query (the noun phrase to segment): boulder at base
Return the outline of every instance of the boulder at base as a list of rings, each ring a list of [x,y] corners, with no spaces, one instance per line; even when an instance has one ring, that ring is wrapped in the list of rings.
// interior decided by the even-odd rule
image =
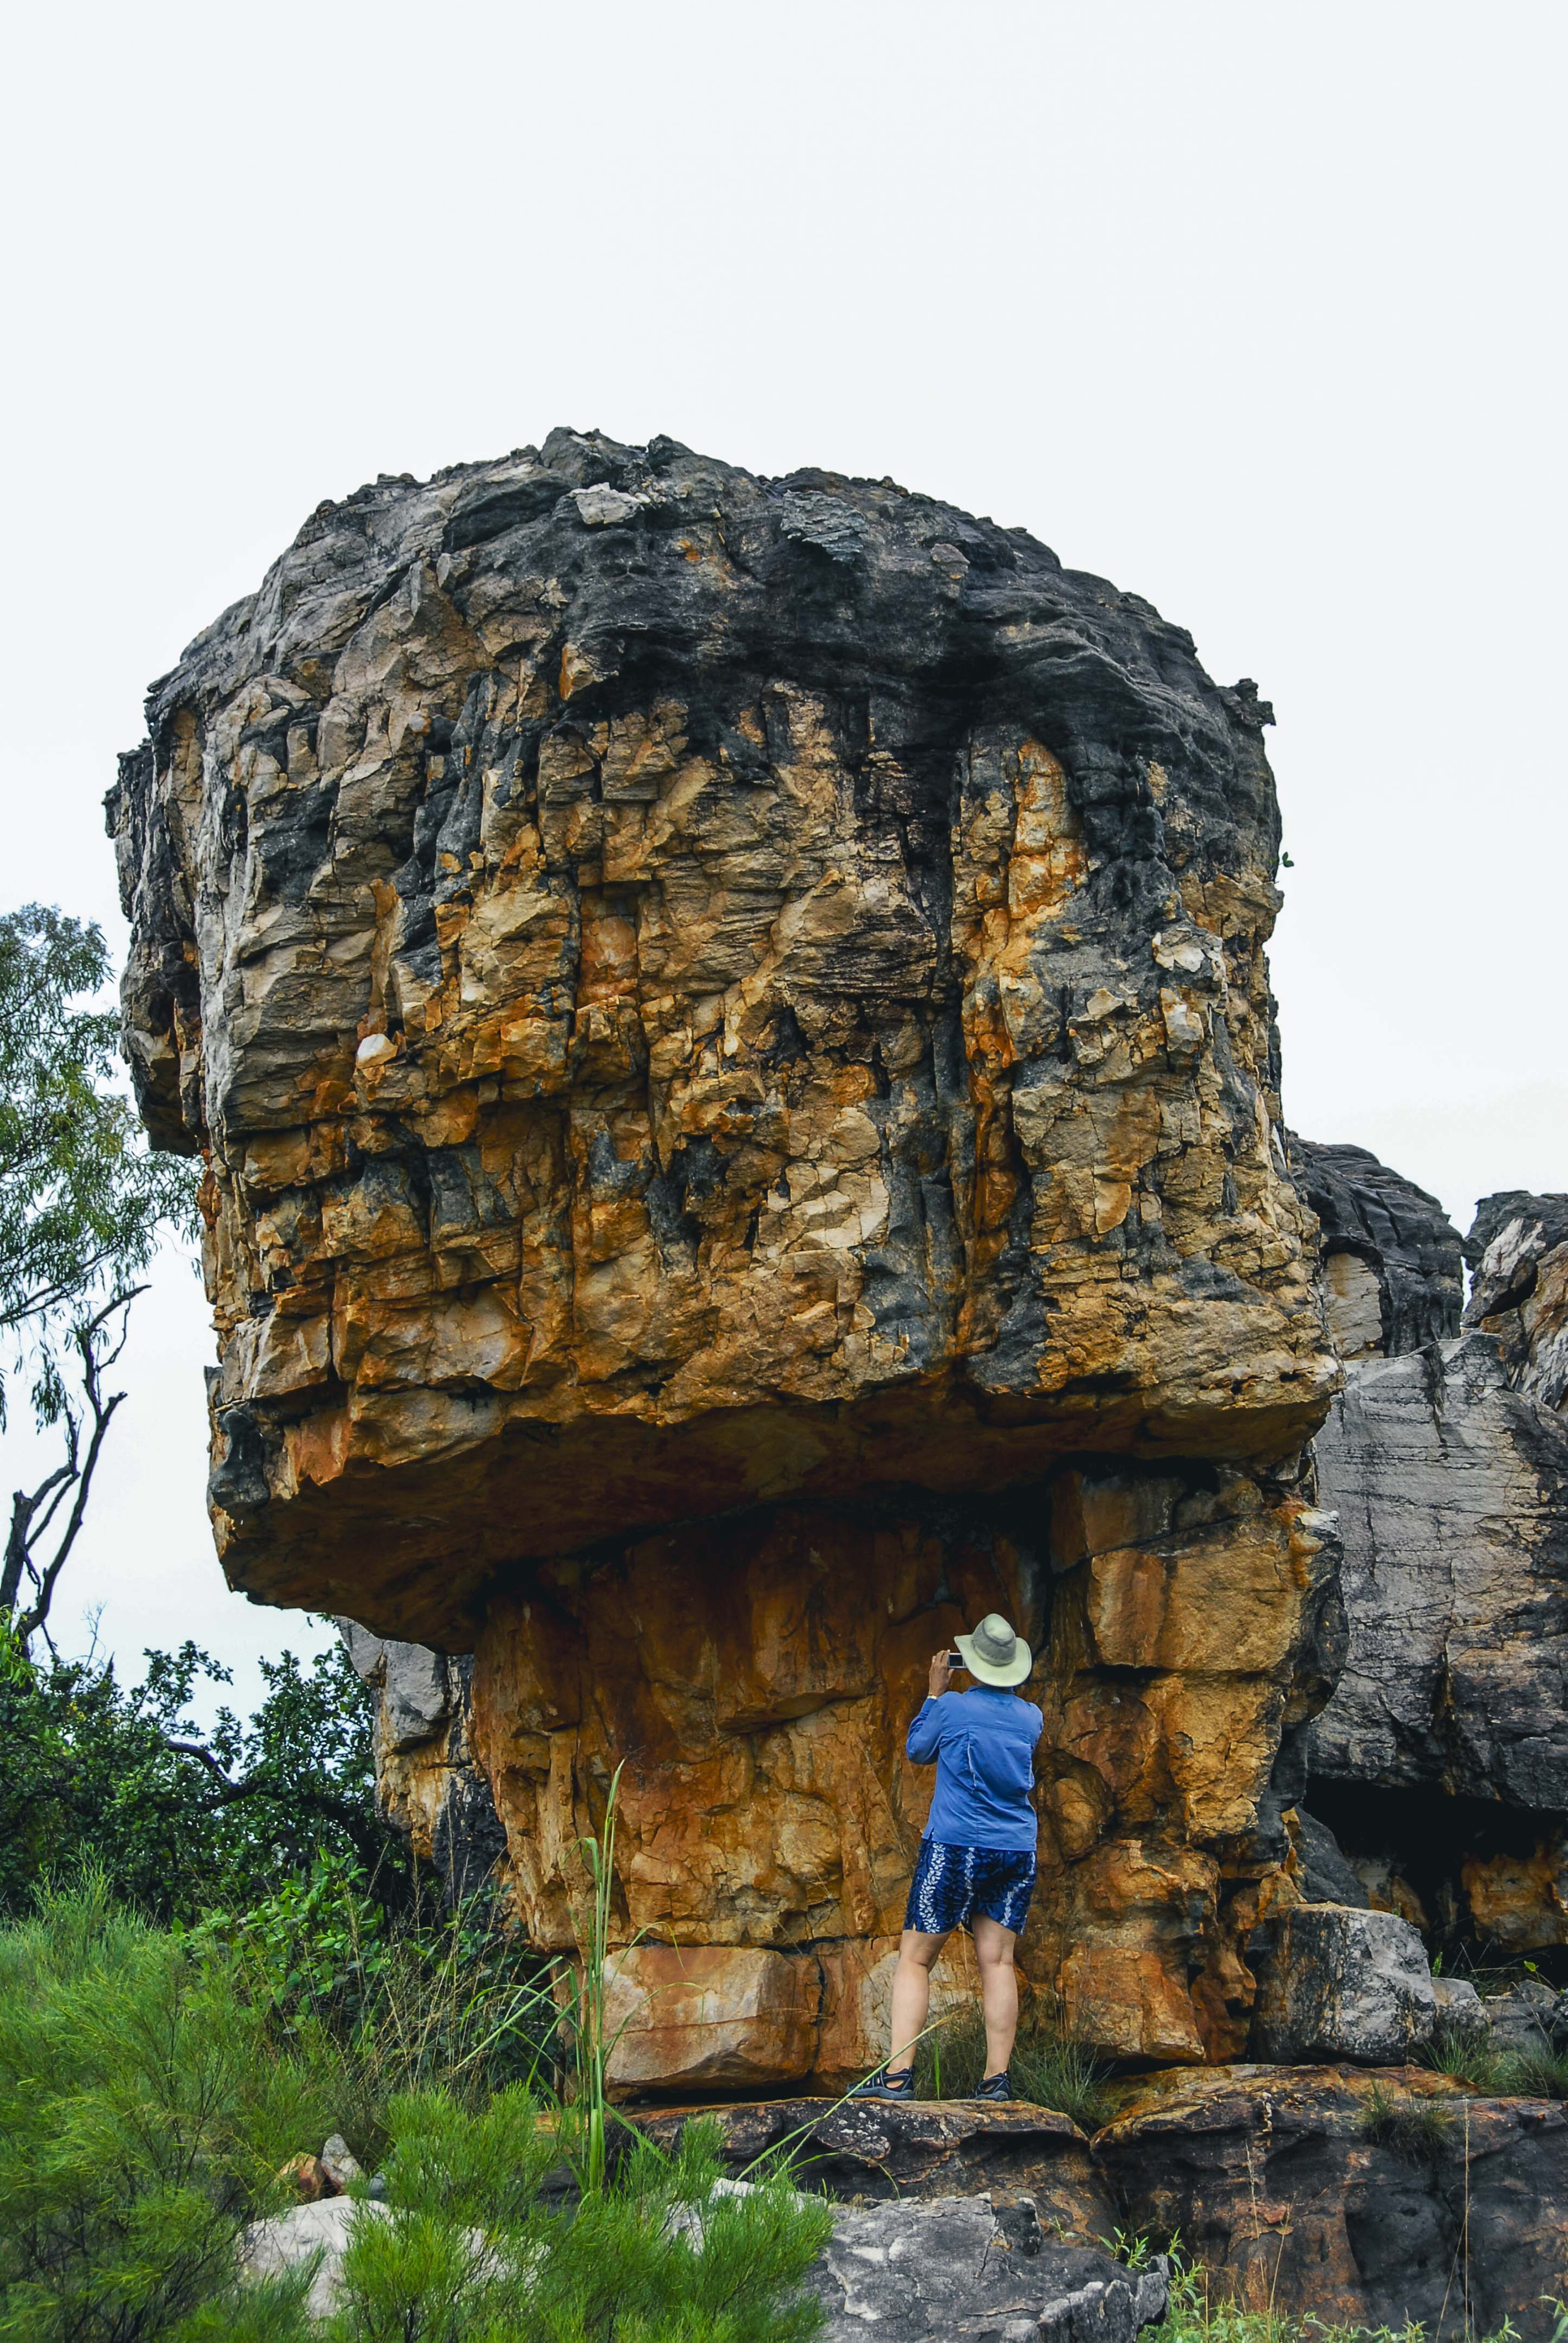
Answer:
[[[1372,2065],[1398,2064],[1432,2037],[1438,2008],[1428,1958],[1417,1930],[1395,1914],[1337,1905],[1302,1905],[1283,1914],[1277,1924],[1272,1950],[1262,1966],[1253,2037],[1262,2056],[1285,2062],[1346,2058]]]
[[[874,2321],[879,2343],[923,2343],[926,2338],[987,2338],[1000,2343],[1049,2336],[1053,2343],[1127,2343],[1164,2316],[1168,2299],[1163,2263],[1133,2274],[1096,2249],[1049,2242],[1029,2200],[999,2212],[984,2193],[928,2201],[888,2202],[838,2213],[832,2236],[807,2276],[805,2289],[819,2298],[825,2313],[824,2343],[849,2343]],[[356,2215],[396,2218],[387,2207],[339,2198],[305,2206],[250,2226],[241,2246],[241,2268],[249,2278],[278,2276],[315,2261],[307,2307],[313,2319],[327,2318],[340,2304],[343,2261]],[[678,2225],[696,2252],[703,2250],[702,2216],[698,2208]],[[470,2248],[483,2260],[483,2238],[470,2230]],[[719,2189],[732,2191],[746,2185],[719,2181]]]
[[[1168,2293],[1163,2265],[1135,2275],[1094,2248],[1048,2244],[1035,2227],[998,2222],[984,2195],[910,2203],[886,2203],[842,2213],[808,2281],[827,2312],[823,2343],[849,2343],[873,2329],[879,2343],[924,2343],[924,2338],[985,2338],[988,2343],[1017,2343],[1047,2336],[1055,2343],[1127,2343],[1166,2314]]]

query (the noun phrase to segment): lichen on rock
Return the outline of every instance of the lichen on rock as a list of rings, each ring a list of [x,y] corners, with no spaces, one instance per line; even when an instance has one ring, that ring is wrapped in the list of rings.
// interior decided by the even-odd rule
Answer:
[[[642,449],[565,431],[500,461],[374,485],[315,514],[254,596],[222,615],[158,685],[109,806],[134,941],[125,987],[126,1046],[154,1139],[206,1156],[206,1268],[219,1330],[211,1503],[229,1580],[261,1599],[339,1612],[381,1636],[475,1654],[470,1735],[508,1835],[508,1892],[541,1944],[571,1940],[582,1888],[573,1848],[623,1759],[618,1921],[664,1947],[770,1954],[788,2063],[863,2059],[863,1984],[896,1929],[923,1803],[898,1753],[931,1648],[994,1601],[1045,1651],[1040,1976],[1118,2053],[1196,2060],[1240,2046],[1252,1989],[1243,1947],[1288,1855],[1275,1765],[1326,1695],[1334,1553],[1299,1461],[1338,1377],[1315,1282],[1314,1222],[1286,1167],[1267,965],[1279,825],[1254,689],[1213,685],[1181,629],[1032,540],[892,485],[813,472],[762,480],[663,440]]]

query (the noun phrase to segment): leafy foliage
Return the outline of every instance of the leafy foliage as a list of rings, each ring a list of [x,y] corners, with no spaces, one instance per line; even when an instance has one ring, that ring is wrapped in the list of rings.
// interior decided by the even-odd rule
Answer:
[[[101,930],[45,906],[32,905],[0,917],[0,1330],[41,1340],[44,1363],[36,1397],[45,1421],[56,1416],[65,1398],[48,1339],[52,1328],[75,1317],[93,1297],[129,1280],[150,1260],[162,1227],[194,1231],[194,1178],[190,1163],[147,1151],[132,1103],[119,1091],[116,1015],[73,1004],[100,992],[111,973]]]
[[[465,2107],[480,2109],[493,2092],[519,2081],[548,2084],[556,2075],[559,2013],[548,1970],[482,1895],[455,1913],[431,1916],[417,1889],[407,1907],[391,1914],[368,1893],[365,1875],[355,1863],[328,1854],[318,1856],[307,1877],[288,1880],[244,1912],[214,1912],[185,1936],[191,1951],[229,1966],[248,2002],[267,2011],[271,2036],[331,2079],[338,2125],[372,2155],[384,2147],[384,2109],[397,2094],[437,2087]]]
[[[124,1685],[111,1663],[32,1659],[0,1628],[0,1912],[24,1912],[48,1875],[95,1866],[116,1894],[156,1917],[192,1923],[218,1905],[242,1910],[276,1893],[282,1879],[307,1876],[320,1855],[356,1862],[388,1901],[403,1892],[407,1870],[400,1842],[379,1819],[375,1804],[372,1697],[337,1647],[305,1665],[290,1652],[263,1664],[267,1697],[246,1725],[226,1707],[205,1736],[187,1713],[198,1678],[226,1684],[229,1674],[188,1641],[176,1654],[148,1653],[141,1683]]]
[[[228,2285],[238,2222],[276,2197],[270,2177],[299,2136],[317,2133],[326,2111],[306,2071],[268,2053],[263,2014],[243,2003],[223,1974],[203,1972],[172,1937],[117,1911],[101,1886],[46,1905],[33,1919],[0,1931],[0,2332],[48,2343],[120,2343],[167,2333],[182,2315]]]
[[[116,1912],[101,1887],[45,1899],[33,1918],[0,1930],[0,2332],[41,2343],[304,2343],[313,2335],[331,2343],[499,2343],[526,2334],[542,2343],[806,2343],[820,2314],[795,2290],[828,2232],[829,2211],[776,2182],[739,2197],[719,2195],[714,2137],[692,2125],[673,2160],[643,2145],[625,2154],[602,2189],[566,2213],[540,2189],[573,2144],[574,2109],[545,2105],[518,2084],[474,2097],[435,2082],[376,2108],[387,2212],[356,2225],[338,2313],[322,2328],[308,2324],[298,2281],[236,2284],[235,2255],[242,2222],[279,2205],[277,2171],[339,2125],[341,2074],[280,2033],[245,1963],[214,1937],[179,1936]]]

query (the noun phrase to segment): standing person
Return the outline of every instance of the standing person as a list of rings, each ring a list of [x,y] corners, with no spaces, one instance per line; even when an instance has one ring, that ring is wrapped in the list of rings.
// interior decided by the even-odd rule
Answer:
[[[1004,1618],[994,1613],[930,1661],[928,1696],[908,1731],[907,1752],[913,1763],[938,1765],[936,1789],[912,1883],[892,1990],[890,2056],[885,2068],[856,2087],[858,2094],[887,2099],[913,2098],[913,2050],[928,2019],[930,1971],[954,1926],[970,1926],[979,1966],[986,2040],[985,2074],[974,2097],[990,2101],[1011,2098],[1008,2069],[1017,2030],[1018,1996],[1012,1951],[1028,1913],[1035,1878],[1038,1825],[1031,1800],[1034,1750],[1042,1731],[1042,1712],[1016,1691],[1032,1670],[1032,1652]],[[962,1693],[949,1688],[956,1658],[976,1681]]]

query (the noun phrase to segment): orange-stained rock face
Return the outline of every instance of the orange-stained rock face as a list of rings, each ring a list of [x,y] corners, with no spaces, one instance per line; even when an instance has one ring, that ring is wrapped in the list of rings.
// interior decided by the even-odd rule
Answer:
[[[899,1754],[930,1650],[992,1604],[1031,1621],[1044,1651],[1040,1970],[1106,2040],[1180,2059],[1231,2036],[1246,1997],[1237,1915],[1285,1851],[1268,1789],[1280,1742],[1317,1695],[1311,1646],[1324,1574],[1294,1463],[1332,1390],[1306,1212],[1284,1169],[1266,962],[1278,826],[1255,693],[1213,686],[1180,630],[1027,538],[892,487],[815,474],[762,482],[661,441],[646,450],[558,432],[541,451],[369,490],[313,517],[252,600],[226,614],[160,686],[110,807],[134,933],[125,1028],[154,1135],[207,1157],[208,1273],[218,1326],[213,1518],[230,1582],[265,1599],[343,1613],[389,1638],[477,1653],[471,1732],[507,1828],[512,1896],[541,1943],[567,1944],[580,1888],[571,1845],[622,1758],[623,1921],[669,1948],[754,1947],[819,1964],[820,1991],[785,1996],[779,2042],[849,2042],[849,1974],[896,1929],[928,1789]]]
[[[1177,2060],[1232,2054],[1247,2034],[1253,1981],[1239,1948],[1271,1901],[1291,1900],[1264,1809],[1282,1733],[1310,1712],[1335,1554],[1328,1524],[1288,1493],[1211,1470],[1134,1477],[1069,1473],[1050,1487],[944,1506],[780,1507],[537,1570],[493,1604],[475,1656],[473,1737],[508,1834],[509,1893],[534,1942],[569,1952],[587,1926],[582,1837],[598,1825],[617,1765],[616,1935],[640,1946],[771,1948],[769,2006],[789,2012],[790,2076],[849,2074],[877,2054],[892,1956],[934,1777],[903,1754],[931,1653],[992,1607],[1010,1614],[1041,1653],[1033,1691],[1047,1716],[1038,1763],[1041,1868],[1036,1916],[1020,1955],[1030,1982],[1058,1997],[1083,2036],[1111,2054]],[[692,2087],[754,2078],[739,2065],[692,2067]],[[685,2016],[653,2019],[651,2001],[629,2013],[630,2027],[685,2028]],[[1085,1550],[1089,1536],[1137,1535],[1137,1545]],[[1101,1590],[1131,1585],[1138,1602],[1113,1607]],[[648,2055],[627,2049],[628,2086]]]

